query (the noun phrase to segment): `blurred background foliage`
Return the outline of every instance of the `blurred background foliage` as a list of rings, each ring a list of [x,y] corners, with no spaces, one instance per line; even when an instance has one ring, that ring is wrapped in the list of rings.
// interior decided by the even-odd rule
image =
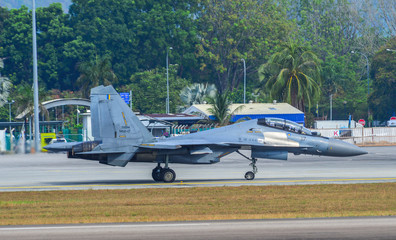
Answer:
[[[37,16],[38,71],[40,88],[47,93],[68,93],[74,97],[87,96],[86,89],[101,83],[113,84],[119,91],[133,92],[133,109],[145,113],[164,113],[166,94],[166,58],[168,49],[170,68],[169,74],[171,112],[175,112],[183,104],[180,98],[180,91],[185,87],[195,83],[214,84],[219,93],[226,93],[233,103],[243,102],[243,58],[246,62],[247,84],[247,101],[273,102],[271,100],[288,101],[283,91],[274,95],[266,83],[271,79],[270,75],[259,78],[258,71],[291,40],[316,55],[320,63],[320,75],[313,78],[320,89],[318,96],[310,101],[311,109],[306,101],[299,107],[310,117],[328,118],[330,94],[333,100],[333,119],[346,119],[350,113],[354,119],[366,118],[369,110],[374,119],[384,121],[396,113],[395,51],[396,47],[396,2],[383,0],[240,0],[236,1],[198,0],[175,1],[171,0],[93,0],[51,1],[40,1],[36,12]],[[0,58],[4,58],[4,68],[0,68],[1,75],[9,78],[13,86],[7,99],[19,101],[12,105],[14,111],[19,111],[20,107],[28,104],[23,96],[17,97],[21,92],[30,91],[32,83],[32,52],[31,1],[19,1],[3,0],[0,4]],[[96,68],[96,78],[83,78],[86,73],[80,66],[88,66],[98,59],[106,59],[106,69]],[[3,106],[0,110],[0,120],[7,121],[7,110]],[[44,97],[62,96],[62,94],[49,94]],[[367,60],[370,71],[367,79]],[[103,79],[110,74],[115,77]],[[316,114],[316,103],[320,108]],[[368,95],[367,86],[370,82]]]

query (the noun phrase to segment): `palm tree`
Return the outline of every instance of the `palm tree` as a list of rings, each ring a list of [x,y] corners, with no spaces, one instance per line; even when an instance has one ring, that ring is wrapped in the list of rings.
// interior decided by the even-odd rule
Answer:
[[[262,88],[268,89],[271,97],[288,103],[304,112],[305,112],[305,104],[308,103],[308,107],[310,108],[313,102],[319,98],[320,94],[320,61],[316,55],[313,52],[293,41],[289,41],[280,52],[273,54],[268,62],[260,66],[259,71],[259,79],[264,83]]]
[[[207,98],[211,98],[215,97],[217,89],[216,88],[214,84],[210,84],[206,83],[207,84],[199,83],[194,83],[193,85],[187,86],[182,89],[180,93],[180,97],[182,101],[186,106],[190,106],[193,104],[203,104],[205,99]]]
[[[215,97],[209,99],[212,106],[212,107],[208,109],[209,112],[214,115],[214,116],[216,120],[219,124],[221,126],[227,125],[234,114],[243,109],[244,105],[242,105],[231,111],[231,107],[232,103],[229,99],[229,92],[222,93],[224,94],[217,93]]]
[[[13,93],[15,101],[16,109],[17,114],[27,111],[26,114],[31,115],[33,115],[34,105],[32,100],[33,98],[33,86],[27,83],[23,83],[19,85],[18,85],[14,91]],[[47,109],[42,105],[42,101],[44,101],[47,97],[47,91],[43,88],[39,88],[39,108],[41,115],[44,115],[45,119],[49,120],[49,113]]]
[[[83,97],[88,98],[90,93],[90,89],[97,86],[102,85],[109,85],[115,82],[117,82],[117,78],[112,69],[110,58],[107,56],[100,57],[96,56],[95,60],[87,62],[84,62],[78,65],[78,70],[80,71],[80,75],[77,80],[77,84],[81,90]]]

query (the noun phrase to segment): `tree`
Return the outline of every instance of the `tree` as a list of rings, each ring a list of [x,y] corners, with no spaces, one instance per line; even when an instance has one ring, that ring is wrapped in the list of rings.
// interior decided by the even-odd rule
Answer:
[[[199,42],[197,28],[198,22],[197,15],[200,9],[201,0],[176,1],[162,0],[153,1],[149,0],[144,0],[137,7],[139,10],[138,16],[135,22],[135,26],[130,27],[132,31],[136,32],[138,56],[138,67],[143,70],[165,67],[166,49],[173,48],[169,53],[169,56],[172,56],[171,62],[178,64],[178,76],[189,79],[192,78],[198,78],[199,74],[197,74],[199,67],[197,58],[195,54],[196,50],[196,46]]]
[[[297,42],[290,40],[280,52],[273,54],[268,62],[260,67],[259,72],[260,81],[264,82],[263,90],[269,89],[270,94],[273,98],[290,103],[293,106],[304,112],[305,112],[305,105],[307,102],[309,109],[314,101],[320,97],[320,61],[314,53],[310,51],[305,47],[301,46]]]
[[[2,6],[4,6],[10,9],[13,8],[19,8],[24,5],[30,8],[32,7],[32,1],[30,0],[16,0],[18,1],[12,0],[5,0],[3,1],[2,2]],[[41,1],[36,1],[36,7],[42,7],[47,6],[55,2],[54,0],[39,0]],[[56,0],[56,2],[57,2],[61,3],[65,10],[66,12],[72,1],[73,0]]]
[[[221,126],[223,126],[228,125],[230,120],[233,115],[244,108],[244,104],[231,111],[231,107],[232,103],[229,98],[229,94],[228,92],[222,93],[222,94],[218,92],[215,97],[211,98],[210,99],[210,104],[213,106],[207,110],[214,115],[215,119],[219,124]]]
[[[373,112],[374,117],[383,121],[388,120],[391,116],[395,115],[396,109],[396,74],[395,70],[396,66],[396,52],[392,51],[388,51],[385,49],[389,49],[396,50],[396,38],[393,38],[375,55],[372,61],[371,74],[374,78],[372,82],[372,88],[373,90],[369,97],[369,104],[370,108]]]
[[[9,97],[9,92],[10,88],[12,85],[8,78],[4,77],[0,77],[0,107],[4,105],[7,101],[8,95]]]
[[[379,26],[378,27],[383,29],[387,35],[396,36],[396,3],[395,1],[383,0],[378,0],[373,3],[372,1],[370,5],[366,3],[370,0],[366,0],[361,3],[363,5],[369,5],[368,7],[372,14],[369,15],[373,16],[370,20],[370,24],[371,23],[375,24],[375,21]],[[360,1],[358,0],[354,0],[359,3]]]
[[[92,43],[96,48],[97,54],[101,55],[110,54],[114,70],[120,78],[120,84],[127,84],[130,76],[136,72],[165,66],[166,48],[173,47],[171,54],[174,60],[178,65],[181,73],[195,68],[196,60],[194,53],[197,40],[196,23],[196,12],[197,0],[183,1],[177,1],[159,0],[155,1],[147,0],[136,1],[132,0],[116,0],[98,1],[74,0],[69,10],[71,25],[75,31],[77,36],[81,36],[83,42]]]
[[[166,87],[167,86],[166,79],[166,68],[157,68],[150,70],[136,73],[131,76],[130,79],[131,84],[120,87],[118,90],[128,92],[132,89],[133,109],[141,112],[142,113],[165,113],[167,92]],[[173,65],[169,65],[169,88],[170,108],[170,112],[175,112],[178,106],[182,105],[179,94],[182,88],[191,83],[187,80],[177,76],[177,66]]]
[[[367,115],[367,85],[366,72],[357,71],[357,65],[360,65],[362,69],[366,70],[366,61],[358,64],[352,59],[350,59],[352,54],[341,56],[330,54],[326,57],[326,61],[322,65],[322,81],[321,90],[322,94],[321,99],[319,102],[319,109],[320,115],[329,116],[329,107],[330,95],[332,95],[333,105],[333,119],[347,119],[350,114],[356,119],[362,118]],[[363,57],[359,54],[352,55],[358,60]]]
[[[73,89],[78,90],[75,85],[75,81],[79,76],[79,72],[75,70],[78,69],[78,64],[82,62],[86,62],[96,57],[96,48],[94,44],[89,42],[83,41],[81,36],[77,36],[76,39],[70,41],[64,44],[62,55],[60,57],[62,61],[61,65],[63,74],[60,74],[60,78],[54,86],[60,89],[65,90],[71,90]]]
[[[217,89],[216,88],[214,84],[210,84],[206,83],[207,84],[199,83],[201,84],[196,83],[185,87],[181,90],[180,95],[181,100],[186,106],[190,106],[193,104],[203,104],[206,99],[209,98],[213,98],[216,94]]]
[[[2,57],[10,57],[7,60],[7,67],[2,74],[8,77],[14,85],[17,85],[24,81],[31,79],[32,65],[32,29],[31,25],[32,21],[27,8],[23,6],[19,9],[11,9],[7,14],[3,13],[5,17],[2,23],[3,28],[0,31],[0,53]]]
[[[242,58],[246,60],[247,74],[254,73],[257,71],[258,64],[265,61],[268,55],[272,53],[274,47],[288,34],[290,27],[290,21],[286,19],[285,11],[273,0],[267,1],[248,0],[230,1],[204,0],[202,3],[203,7],[199,15],[199,37],[201,41],[198,47],[198,55],[201,59],[201,70],[209,71],[211,77],[220,93],[236,89],[243,78],[243,71]]]
[[[47,89],[58,88],[71,89],[75,78],[71,82],[69,77],[75,70],[76,61],[72,66],[66,64],[71,64],[64,58],[65,47],[66,43],[73,41],[76,36],[72,28],[69,26],[68,17],[63,11],[60,3],[52,3],[49,7],[37,9],[37,25],[38,67],[40,82],[44,83]]]
[[[90,89],[100,85],[109,85],[117,82],[117,78],[112,69],[111,63],[109,57],[107,56],[100,57],[96,55],[95,59],[88,62],[84,62],[79,64],[78,68],[80,75],[77,80],[77,84],[81,90],[82,96],[89,99]]]
[[[295,19],[297,27],[294,37],[303,41],[310,45],[312,49],[322,61],[322,85],[321,89],[322,93],[319,103],[319,107],[321,115],[328,115],[329,107],[329,96],[333,94],[333,118],[338,119],[345,119],[349,112],[356,117],[364,116],[365,111],[367,115],[367,98],[362,85],[361,76],[365,76],[365,63],[356,63],[357,56],[350,54],[352,50],[358,51],[364,53],[370,58],[378,49],[383,44],[384,40],[389,34],[384,21],[381,17],[381,13],[380,9],[382,0],[377,2],[370,0],[317,0],[313,1],[307,0],[296,1],[292,0],[281,1],[283,7],[287,9],[288,18]],[[391,7],[389,2],[386,7]]]
[[[29,115],[33,115],[34,108],[33,95],[33,86],[27,83],[23,83],[13,87],[12,93],[13,97],[15,101],[16,113],[19,114],[27,110]],[[40,114],[46,118],[47,119],[49,119],[49,114],[47,110],[41,103],[46,100],[47,96],[47,91],[42,87],[38,89],[39,93],[39,106]]]
[[[47,88],[71,88],[71,81],[69,77],[75,70],[75,64],[70,64],[65,58],[63,54],[65,51],[64,47],[67,42],[72,41],[75,36],[72,28],[70,28],[67,15],[63,12],[60,4],[55,3],[46,8],[37,8],[37,36],[38,72],[39,82]],[[24,6],[19,9],[13,9],[9,10],[0,8],[0,55],[9,57],[8,61],[9,66],[4,72],[11,80],[14,85],[32,81],[32,27],[31,12]]]
[[[7,101],[7,99],[9,95],[9,91],[12,85],[10,81],[7,77],[2,77],[0,72],[0,107],[2,107]],[[4,58],[0,58],[0,67],[1,69],[4,68]]]

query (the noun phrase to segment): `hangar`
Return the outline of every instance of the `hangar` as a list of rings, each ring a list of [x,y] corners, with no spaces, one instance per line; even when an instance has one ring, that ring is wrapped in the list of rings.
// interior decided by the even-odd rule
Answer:
[[[278,103],[274,101],[273,103],[259,103],[237,104],[232,104],[230,110],[232,111],[239,107],[239,106],[244,105],[244,107],[239,111],[231,118],[231,123],[243,118],[257,119],[269,117],[277,118],[281,118],[289,120],[296,122],[300,124],[304,124],[305,117],[303,112],[287,103]],[[188,114],[195,114],[207,118],[214,120],[214,116],[209,112],[209,108],[213,106],[209,104],[194,104],[185,110],[183,113]]]

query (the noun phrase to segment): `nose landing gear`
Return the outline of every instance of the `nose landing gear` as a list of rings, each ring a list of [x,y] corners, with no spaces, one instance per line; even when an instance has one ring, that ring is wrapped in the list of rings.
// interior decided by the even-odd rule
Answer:
[[[251,171],[247,171],[249,172],[246,172],[245,177],[246,180],[253,180],[255,177],[255,173]]]
[[[246,172],[245,177],[246,180],[253,180],[255,178],[255,174],[259,171],[258,170],[256,166],[257,159],[255,158],[250,158],[252,159],[248,159],[252,162],[248,165],[252,166],[253,170],[254,171],[250,171]]]
[[[255,178],[255,174],[259,171],[258,170],[256,166],[257,159],[255,158],[250,158],[246,156],[237,150],[236,152],[247,159],[251,161],[252,162],[248,165],[252,166],[253,170],[251,171],[246,172],[245,175],[245,179],[248,180],[253,180]]]

